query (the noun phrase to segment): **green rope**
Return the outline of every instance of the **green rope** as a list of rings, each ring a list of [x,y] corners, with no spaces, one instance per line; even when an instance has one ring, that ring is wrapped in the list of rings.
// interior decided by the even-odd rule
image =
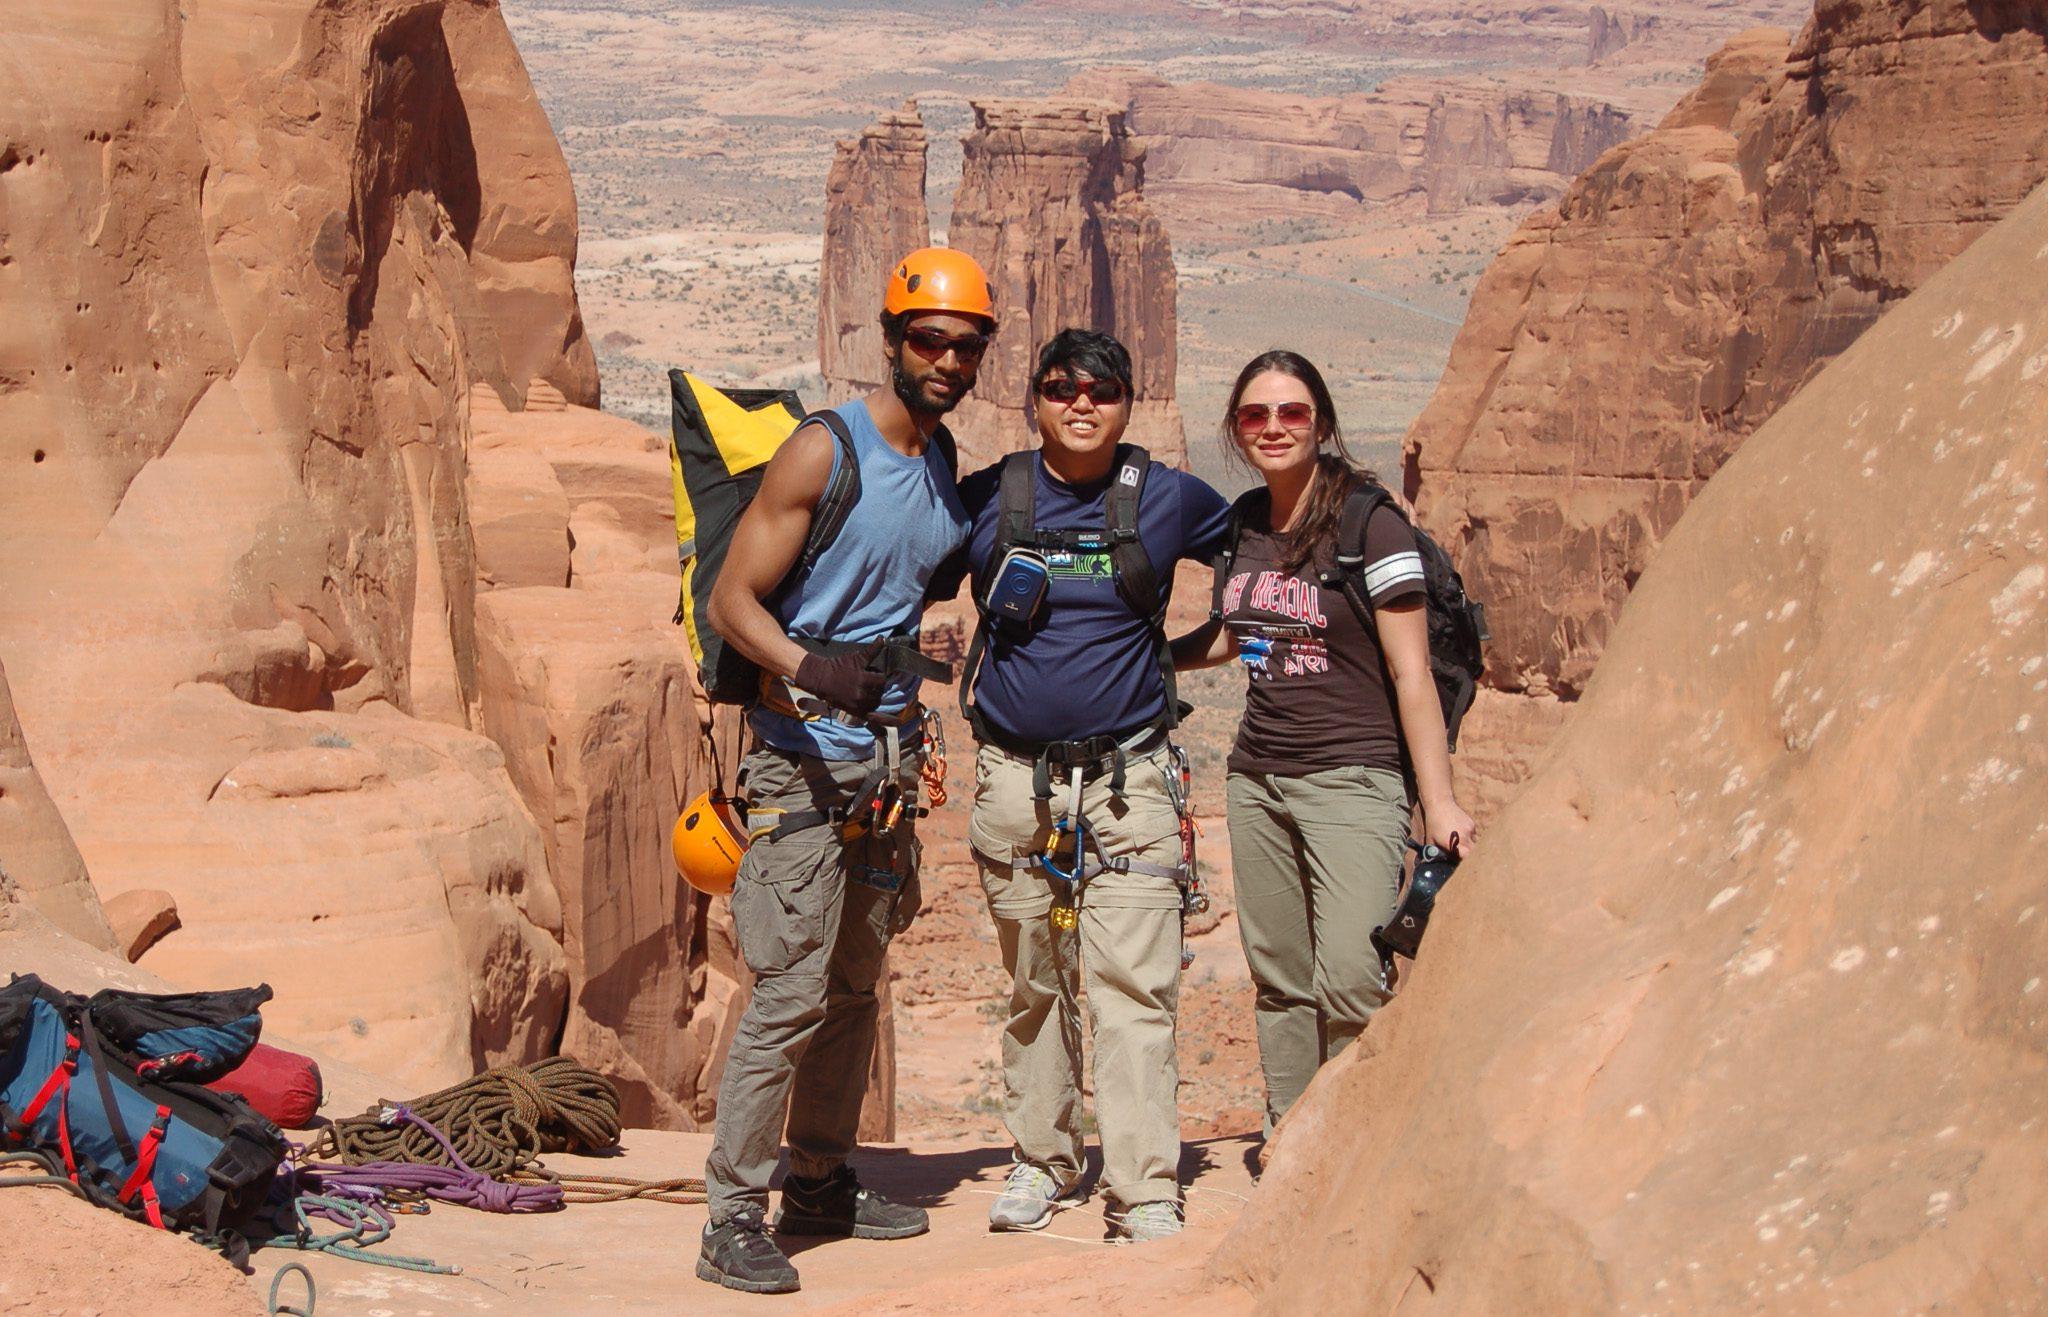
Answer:
[[[35,1151],[0,1152],[0,1165],[21,1164],[35,1166],[40,1174],[0,1176],[0,1187],[21,1187],[44,1186],[62,1189],[83,1200],[90,1201],[80,1187],[62,1174],[53,1156]]]
[[[328,1253],[346,1259],[431,1274],[461,1275],[460,1267],[442,1266],[426,1258],[373,1252],[369,1249],[387,1240],[393,1231],[390,1222],[365,1203],[323,1195],[302,1194],[292,1204],[299,1228],[295,1234],[281,1235],[262,1242],[257,1247],[276,1247]],[[315,1210],[322,1210],[344,1219],[348,1223],[332,1234],[316,1234],[310,1214]]]
[[[267,1304],[269,1317],[313,1317],[317,1298],[317,1289],[311,1272],[301,1263],[293,1262],[280,1267],[271,1284]],[[281,1286],[286,1275],[296,1271],[304,1280],[307,1292],[306,1303],[303,1309],[279,1304]]]

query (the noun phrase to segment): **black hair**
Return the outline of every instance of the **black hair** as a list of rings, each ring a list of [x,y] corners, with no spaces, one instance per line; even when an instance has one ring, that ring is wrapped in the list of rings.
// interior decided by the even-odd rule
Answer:
[[[1287,349],[1273,349],[1254,358],[1241,370],[1229,394],[1222,417],[1224,448],[1240,465],[1249,466],[1236,437],[1235,414],[1246,389],[1261,374],[1278,373],[1299,381],[1309,394],[1315,410],[1314,431],[1317,444],[1316,469],[1297,528],[1284,555],[1283,570],[1297,571],[1311,560],[1321,543],[1334,541],[1342,509],[1350,493],[1363,485],[1380,483],[1376,474],[1356,464],[1343,440],[1334,401],[1322,374],[1305,356]]]
[[[878,317],[885,344],[893,349],[902,343],[908,322],[912,313],[906,312],[891,313],[884,310]]]
[[[1112,335],[1079,328],[1067,328],[1060,331],[1041,348],[1032,378],[1033,390],[1054,371],[1063,370],[1070,376],[1084,374],[1094,379],[1115,379],[1123,385],[1127,398],[1134,395],[1131,357],[1124,345]]]

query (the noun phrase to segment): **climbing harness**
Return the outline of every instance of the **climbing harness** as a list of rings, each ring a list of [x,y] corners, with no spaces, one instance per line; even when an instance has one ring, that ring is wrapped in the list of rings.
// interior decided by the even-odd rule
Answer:
[[[1460,862],[1455,850],[1445,850],[1431,843],[1419,843],[1410,838],[1406,845],[1417,854],[1414,868],[1392,916],[1386,925],[1374,931],[1372,939],[1383,959],[1391,965],[1394,953],[1413,960],[1428,925],[1436,896],[1453,875]],[[1454,848],[1458,837],[1453,833],[1452,842]]]
[[[795,811],[749,806],[749,841],[774,840],[825,824],[837,830],[842,842],[867,837],[879,840],[890,839],[904,820],[923,817],[944,800],[944,744],[941,724],[937,712],[914,704],[902,720],[873,724],[877,746],[867,775],[844,806]],[[918,805],[916,788],[920,780],[933,790],[931,806]],[[915,765],[914,771],[906,769],[906,760]]]
[[[1049,918],[1054,928],[1065,933],[1077,928],[1087,883],[1103,871],[1171,879],[1180,890],[1183,921],[1190,910],[1205,910],[1209,903],[1192,868],[1190,818],[1187,812],[1186,758],[1160,731],[1141,733],[1135,743],[1110,735],[1074,742],[1055,742],[1033,748],[1033,798],[1050,802],[1056,777],[1063,774],[1064,799],[1042,849],[1010,862],[1014,872],[1039,871],[1054,882],[1054,899]],[[1168,796],[1176,812],[1182,844],[1182,863],[1170,867],[1127,856],[1110,856],[1103,850],[1097,830],[1088,820],[1081,805],[1086,780],[1108,774],[1111,794],[1121,797],[1125,790],[1129,758],[1143,759],[1166,752]],[[1020,759],[1028,757],[1024,744],[992,740],[994,748]],[[1183,967],[1191,961],[1184,948]]]

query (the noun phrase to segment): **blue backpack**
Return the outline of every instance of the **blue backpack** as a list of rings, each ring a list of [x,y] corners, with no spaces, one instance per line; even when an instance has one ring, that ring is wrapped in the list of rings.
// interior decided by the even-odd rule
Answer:
[[[104,991],[89,1000],[51,987],[29,974],[0,989],[0,1148],[42,1152],[93,1201],[165,1229],[181,1229],[233,1248],[235,1228],[262,1211],[287,1147],[281,1133],[240,1098],[190,1082],[228,1072],[245,1058],[261,1026],[255,1009],[271,995],[267,987],[230,992],[166,996]]]

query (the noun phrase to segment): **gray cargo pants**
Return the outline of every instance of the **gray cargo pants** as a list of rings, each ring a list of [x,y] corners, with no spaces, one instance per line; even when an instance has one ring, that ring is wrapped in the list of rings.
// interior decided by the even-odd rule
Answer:
[[[757,980],[730,1046],[718,1097],[714,1144],[705,1169],[711,1221],[721,1223],[748,1206],[765,1211],[786,1123],[792,1172],[807,1177],[825,1176],[843,1164],[854,1147],[876,1033],[876,987],[890,937],[914,916],[920,900],[914,818],[907,813],[888,836],[842,841],[839,828],[823,822],[753,842],[741,864],[731,900],[739,950]],[[828,761],[762,746],[746,758],[751,827],[766,828],[783,815],[848,807],[871,770],[867,761]],[[917,757],[905,755],[900,782],[908,793],[916,792]]]
[[[1083,976],[1094,1047],[1095,1105],[1103,1151],[1105,1194],[1122,1206],[1180,1199],[1175,1032],[1182,943],[1180,887],[1169,878],[1108,872],[1089,879],[1080,898],[1078,928],[1065,932],[1052,927],[1055,882],[1039,869],[1016,869],[1016,860],[1044,849],[1066,788],[1056,785],[1054,803],[1033,798],[1033,761],[984,744],[977,755],[975,801],[968,830],[1012,985],[1002,1049],[1006,1093],[1005,1119],[1017,1160],[1037,1165],[1065,1186],[1077,1181],[1084,1167],[1081,1116],[1082,1054],[1078,1000]],[[1178,819],[1169,794],[1164,748],[1127,764],[1125,794],[1114,798],[1106,774],[1083,787],[1083,810],[1106,853],[1173,867],[1182,859]]]
[[[1231,772],[1227,784],[1227,810],[1239,927],[1249,968],[1256,986],[1255,1015],[1266,1094],[1265,1130],[1269,1135],[1321,1067],[1356,1039],[1390,996],[1383,962],[1370,936],[1390,921],[1397,904],[1411,811],[1400,774],[1357,765],[1294,776]]]

